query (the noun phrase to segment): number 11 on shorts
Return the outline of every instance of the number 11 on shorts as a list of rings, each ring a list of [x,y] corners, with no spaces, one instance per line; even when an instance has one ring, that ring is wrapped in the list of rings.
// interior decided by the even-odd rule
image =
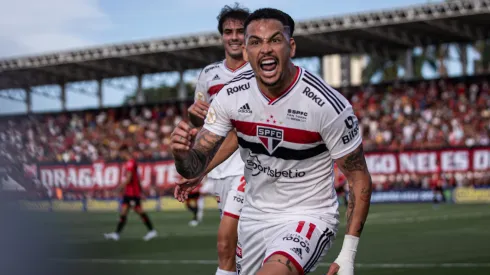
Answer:
[[[305,237],[309,240],[310,240],[313,233],[317,225],[310,223],[309,224],[308,230]],[[297,233],[301,233],[303,230],[305,223],[305,221],[300,221],[297,226],[296,231]]]

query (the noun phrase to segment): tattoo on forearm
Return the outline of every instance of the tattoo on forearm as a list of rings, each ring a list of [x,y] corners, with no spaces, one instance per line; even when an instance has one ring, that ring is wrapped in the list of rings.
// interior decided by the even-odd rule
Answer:
[[[365,203],[367,203],[368,210],[372,191],[372,182],[369,175],[369,182],[365,177],[359,181],[355,178],[352,178],[352,181],[349,181],[349,201],[346,213],[347,224],[346,225],[346,232],[356,232],[360,235],[362,233],[366,220],[366,216],[362,215],[360,222],[357,218],[354,226],[359,228],[351,228],[353,221],[354,213],[357,208],[361,207],[361,212],[367,211]],[[361,145],[360,147],[345,158],[341,167],[344,170],[348,173],[353,171],[352,175],[366,175],[367,172],[369,174],[363,150]],[[356,197],[360,200],[356,202]],[[358,203],[362,205],[357,205]]]
[[[361,145],[358,149],[353,152],[346,158],[342,167],[344,169],[349,172],[356,171],[362,171],[366,170],[367,172],[367,167],[362,146]]]
[[[215,134],[207,130],[202,129],[196,138],[193,149],[190,150],[187,159],[175,159],[175,165],[177,170],[179,174],[188,179],[194,178],[200,175],[204,171],[208,164],[214,157],[225,138],[221,136]]]
[[[370,183],[370,185],[366,187],[363,187],[361,191],[361,195],[360,199],[365,202],[370,202],[372,190],[371,186],[371,182]],[[371,178],[370,180],[371,181]]]
[[[286,266],[291,273],[293,271],[293,267],[291,261],[288,259],[284,264],[284,262],[280,260],[282,259],[277,259],[275,260],[269,260],[266,262],[278,262]]]
[[[355,195],[353,191],[353,184],[349,182],[349,198],[348,207],[346,213],[347,221],[346,226],[346,230],[347,234],[349,232],[352,221],[353,214],[355,207]]]

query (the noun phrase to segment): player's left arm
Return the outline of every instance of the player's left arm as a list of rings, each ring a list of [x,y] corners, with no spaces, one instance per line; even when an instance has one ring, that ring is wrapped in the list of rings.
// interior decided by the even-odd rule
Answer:
[[[362,145],[361,143],[355,150],[339,159],[335,160],[340,169],[347,179],[349,187],[349,197],[348,208],[346,214],[347,221],[346,228],[346,235],[360,237],[369,212],[372,189],[372,181],[367,166]]]
[[[351,106],[349,104],[340,114],[326,113],[323,119],[324,126],[321,133],[332,157],[347,180],[349,185],[349,199],[347,213],[346,233],[340,254],[330,268],[328,275],[334,274],[345,275],[354,273],[354,262],[360,237],[367,219],[370,206],[370,201],[372,190],[372,182],[365,158],[362,145],[362,140],[357,118],[354,113]],[[328,115],[333,116],[333,119],[328,119]]]

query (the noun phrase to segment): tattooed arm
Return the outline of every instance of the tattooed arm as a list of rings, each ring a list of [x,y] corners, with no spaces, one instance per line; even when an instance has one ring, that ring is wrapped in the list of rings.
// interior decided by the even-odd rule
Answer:
[[[346,177],[349,185],[349,199],[348,208],[346,214],[347,221],[346,230],[346,235],[360,236],[367,218],[370,205],[370,201],[372,190],[372,183],[365,159],[362,144],[357,147],[358,148],[349,154],[341,158],[336,160],[338,166]]]
[[[191,179],[199,176],[203,173],[210,162],[214,157],[216,153],[225,139],[225,137],[215,134],[203,128],[198,133],[195,140],[194,145],[190,150],[183,154],[174,154],[175,160],[175,165],[178,172],[181,175],[185,178]]]

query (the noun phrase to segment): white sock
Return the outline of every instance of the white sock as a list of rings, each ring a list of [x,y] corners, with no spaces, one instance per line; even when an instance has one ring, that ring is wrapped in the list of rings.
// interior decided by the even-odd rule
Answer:
[[[201,222],[203,218],[204,206],[205,200],[204,202],[205,197],[204,196],[200,196],[197,201],[197,206],[198,210],[197,215],[197,219],[200,223]]]
[[[236,275],[236,272],[234,271],[228,271],[222,270],[218,268],[215,275]]]

